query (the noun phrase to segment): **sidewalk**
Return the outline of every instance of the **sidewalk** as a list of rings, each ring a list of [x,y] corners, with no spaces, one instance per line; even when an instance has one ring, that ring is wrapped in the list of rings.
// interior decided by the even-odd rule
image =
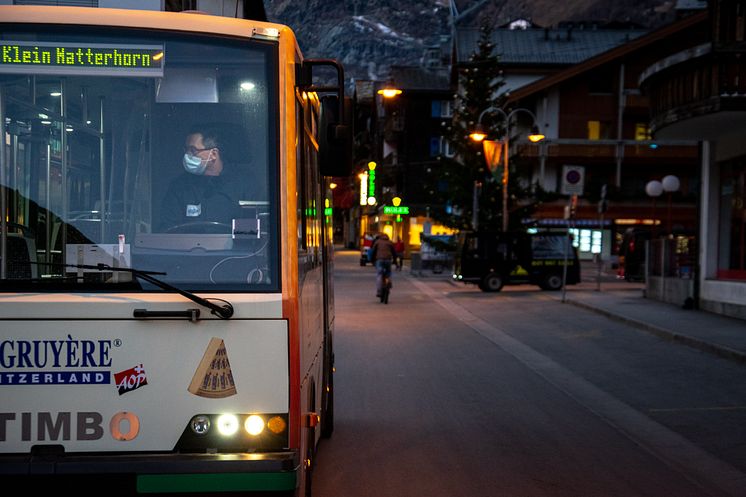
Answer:
[[[580,284],[569,286],[565,294],[566,303],[602,314],[612,319],[629,324],[659,337],[685,345],[746,365],[746,320],[741,320],[699,310],[686,310],[679,306],[650,299],[644,297],[644,283],[630,282],[618,279],[615,271],[609,268],[603,268],[600,277],[600,292],[598,283],[599,275],[596,265],[587,261],[583,261],[583,280]],[[408,272],[417,278],[450,278],[450,270],[440,274],[435,274],[430,271]],[[545,292],[560,301],[562,292]]]
[[[565,301],[570,304],[602,314],[612,319],[632,325],[662,338],[668,339],[746,365],[746,321],[698,310],[686,310],[679,306],[649,299],[643,296],[643,287],[622,289],[613,285],[602,284],[601,292],[588,288],[568,289],[565,295]],[[561,294],[553,294],[558,299],[562,299]],[[603,288],[612,285],[612,290]]]
[[[679,306],[650,299],[644,297],[644,283],[630,282],[618,279],[615,270],[604,266],[599,274],[597,265],[589,261],[582,261],[582,283],[568,287],[565,296],[566,303],[604,315],[611,319],[634,326],[641,330],[671,341],[692,347],[708,353],[746,365],[746,321],[699,310],[687,310]],[[429,270],[411,271],[407,259],[404,271],[413,277],[440,279],[451,281],[449,268],[438,274]],[[545,292],[557,300],[562,300],[562,292]]]

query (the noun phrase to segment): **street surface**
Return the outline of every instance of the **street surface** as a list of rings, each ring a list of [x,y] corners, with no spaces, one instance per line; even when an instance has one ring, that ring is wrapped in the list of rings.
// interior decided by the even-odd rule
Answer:
[[[498,293],[483,293],[475,287],[450,282],[447,274],[411,277],[407,268],[394,274],[391,302],[385,306],[375,299],[375,271],[371,266],[359,267],[357,251],[337,251],[335,280],[336,322],[335,431],[331,439],[321,441],[313,478],[314,496],[327,497],[505,496],[510,497],[664,497],[746,496],[746,366],[661,339],[588,310],[561,302],[561,292],[545,292],[528,285],[507,287]],[[585,273],[583,286],[594,289],[596,273]]]

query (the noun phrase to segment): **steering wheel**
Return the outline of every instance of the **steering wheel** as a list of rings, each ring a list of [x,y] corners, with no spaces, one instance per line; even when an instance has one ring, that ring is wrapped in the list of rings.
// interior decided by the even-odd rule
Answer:
[[[165,233],[176,234],[232,234],[232,226],[225,223],[214,221],[196,221],[194,222],[189,222],[176,225],[170,227],[165,230]]]

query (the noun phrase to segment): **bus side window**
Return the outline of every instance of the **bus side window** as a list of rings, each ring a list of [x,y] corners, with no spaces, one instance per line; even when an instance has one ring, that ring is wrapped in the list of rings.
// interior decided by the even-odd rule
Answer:
[[[304,185],[305,181],[304,160],[306,153],[304,135],[304,112],[302,99],[296,93],[296,135],[298,139],[296,143],[296,205],[297,227],[297,241],[299,250],[303,250],[307,249],[306,240],[306,219],[303,211],[306,200]]]

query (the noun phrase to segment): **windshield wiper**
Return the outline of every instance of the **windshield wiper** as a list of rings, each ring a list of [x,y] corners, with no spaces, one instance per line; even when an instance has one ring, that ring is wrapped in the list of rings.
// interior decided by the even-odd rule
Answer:
[[[139,270],[134,268],[119,267],[115,267],[102,263],[94,265],[45,263],[36,263],[39,264],[70,268],[95,270],[101,272],[111,271],[114,272],[126,272],[131,274],[136,277],[148,282],[165,290],[175,292],[190,300],[211,310],[211,313],[222,319],[230,319],[234,313],[234,308],[229,302],[225,301],[225,305],[219,305],[209,301],[192,293],[178,288],[154,277],[154,275],[165,275],[168,273],[163,272]]]

